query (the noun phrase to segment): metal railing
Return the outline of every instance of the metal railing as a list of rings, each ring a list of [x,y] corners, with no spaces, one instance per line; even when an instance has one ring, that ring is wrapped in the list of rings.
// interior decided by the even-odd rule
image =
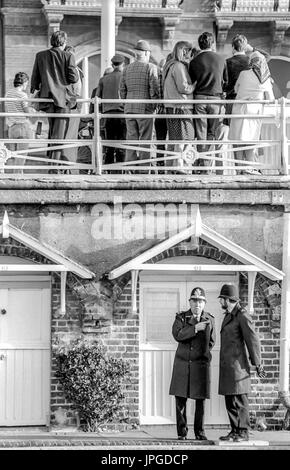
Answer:
[[[88,114],[75,111],[71,114],[58,114],[38,112],[28,113],[15,113],[1,112],[0,117],[26,117],[43,122],[50,117],[55,118],[59,117],[83,121],[89,138],[78,138],[78,125],[75,131],[75,136],[63,139],[49,139],[46,135],[33,139],[0,139],[0,173],[25,171],[25,173],[69,172],[88,173],[99,175],[113,173],[127,174],[137,172],[162,175],[174,173],[192,176],[196,173],[207,171],[213,174],[234,175],[240,172],[245,172],[254,168],[260,171],[262,175],[289,175],[289,143],[287,133],[290,133],[289,121],[290,115],[290,100],[283,98],[275,101],[215,100],[196,100],[186,101],[186,106],[202,103],[219,104],[222,110],[225,104],[257,104],[264,107],[261,115],[261,108],[258,114],[193,114],[189,110],[187,114],[140,114],[100,113],[100,107],[107,103],[136,103],[140,104],[141,100],[107,100],[96,98],[92,100],[78,100],[79,104],[90,101],[94,102],[94,114]],[[116,119],[124,118],[147,119],[189,119],[193,121],[202,118],[219,120],[221,132],[215,136],[215,140],[158,140],[154,137],[150,140],[109,140],[101,137],[101,128],[102,120],[108,118]],[[223,118],[261,120],[262,124],[261,139],[253,141],[228,140],[228,127],[223,124]],[[125,151],[136,151],[136,160],[110,163],[104,162],[105,149],[109,147]],[[184,100],[142,100],[143,103],[170,105],[185,105]],[[247,161],[238,157],[238,151],[255,150],[258,155],[255,161]],[[55,159],[52,152],[61,151],[65,154],[74,149],[75,158],[63,160]],[[26,149],[13,151],[10,147],[17,144],[28,145]],[[17,166],[11,158],[23,159],[23,164]],[[47,102],[52,100],[36,99],[28,99],[29,102]],[[139,159],[138,152],[147,153],[149,158]],[[16,99],[0,98],[0,102],[22,100]],[[167,147],[163,150],[156,146],[162,144]],[[199,146],[206,146],[203,150],[199,151]],[[207,162],[207,166],[202,165],[203,160]],[[86,157],[81,156],[86,149]]]

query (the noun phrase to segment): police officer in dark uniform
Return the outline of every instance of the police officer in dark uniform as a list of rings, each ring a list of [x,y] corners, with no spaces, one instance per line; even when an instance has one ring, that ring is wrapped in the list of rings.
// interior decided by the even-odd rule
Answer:
[[[267,376],[261,364],[260,344],[259,339],[254,329],[252,319],[245,309],[240,306],[238,291],[236,286],[230,284],[226,284],[222,286],[219,297],[222,309],[224,310],[225,316],[221,328],[220,364],[219,375],[219,394],[225,396],[225,403],[231,427],[231,430],[228,435],[221,436],[219,440],[236,442],[243,441],[247,441],[249,438],[248,430],[250,426],[248,396],[250,389],[250,366],[247,355],[246,348],[247,348],[251,363],[256,369],[258,375],[261,379]]]
[[[204,311],[206,300],[204,288],[196,287],[192,290],[189,302],[191,308],[187,311],[183,312],[177,314],[172,329],[172,333],[175,340],[179,343],[175,356],[169,394],[175,396],[176,404],[176,414],[178,439],[186,439],[188,431],[186,411],[187,398],[195,399],[194,433],[197,440],[207,440],[204,431],[204,411],[205,399],[210,398],[210,372],[211,350],[215,342],[215,328],[213,315]]]

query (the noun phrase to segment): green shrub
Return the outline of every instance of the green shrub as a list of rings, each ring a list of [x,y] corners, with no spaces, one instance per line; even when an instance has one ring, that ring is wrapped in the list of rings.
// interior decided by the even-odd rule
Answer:
[[[57,375],[63,387],[66,397],[72,402],[79,413],[81,423],[85,431],[96,431],[98,427],[113,420],[120,412],[124,395],[122,388],[124,378],[129,372],[129,365],[127,361],[109,356],[104,346],[97,343],[90,344],[80,340],[76,340],[71,344],[70,348],[61,348],[57,353]]]

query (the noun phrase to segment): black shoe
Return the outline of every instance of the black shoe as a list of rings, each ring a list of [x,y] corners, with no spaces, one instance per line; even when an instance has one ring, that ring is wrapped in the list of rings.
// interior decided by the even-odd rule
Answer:
[[[201,433],[196,434],[196,440],[208,440],[204,433],[201,432]]]
[[[249,436],[247,431],[241,431],[237,433],[236,434],[234,438],[234,442],[238,442],[247,441],[249,440]]]
[[[235,431],[231,430],[227,435],[223,436],[222,435],[219,439],[222,441],[233,441],[231,442],[235,441],[235,438],[237,434]]]
[[[187,436],[178,436],[178,440],[187,440]]]

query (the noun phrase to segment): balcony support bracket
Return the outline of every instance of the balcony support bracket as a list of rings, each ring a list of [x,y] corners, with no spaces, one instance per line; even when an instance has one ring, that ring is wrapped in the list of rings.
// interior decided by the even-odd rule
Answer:
[[[230,30],[234,23],[232,19],[226,19],[218,18],[216,19],[217,33],[217,39],[216,37],[217,48],[219,51],[223,51],[224,46],[226,42],[229,30]]]

